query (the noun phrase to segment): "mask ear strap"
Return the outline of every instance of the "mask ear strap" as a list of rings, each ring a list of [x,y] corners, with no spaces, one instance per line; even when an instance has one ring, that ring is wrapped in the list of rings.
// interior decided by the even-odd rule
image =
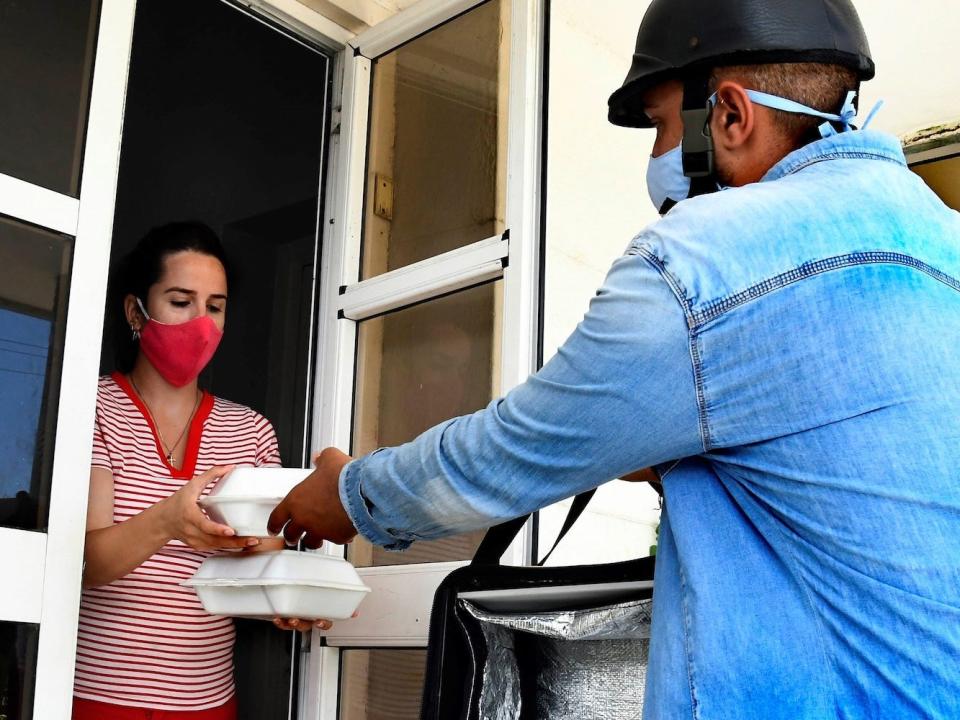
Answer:
[[[136,301],[139,308],[145,319],[149,321],[151,319],[139,297],[135,297]]]
[[[716,192],[718,187],[714,173],[714,147],[709,123],[713,106],[709,103],[709,73],[705,71],[692,73],[685,78],[682,111],[684,131],[682,146],[682,158],[684,173],[691,181],[690,197]]]

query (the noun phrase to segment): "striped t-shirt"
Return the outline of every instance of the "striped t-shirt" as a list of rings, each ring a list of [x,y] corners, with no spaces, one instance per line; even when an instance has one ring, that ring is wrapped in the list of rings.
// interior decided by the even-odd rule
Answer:
[[[81,601],[74,696],[117,705],[165,710],[200,710],[220,706],[234,695],[233,664],[234,628],[232,619],[206,614],[193,590],[179,584],[193,575],[202,561],[212,553],[199,552],[175,539],[129,574],[105,586],[84,590]],[[267,420],[249,408],[204,393],[187,435],[183,469],[175,469],[166,462],[156,431],[145,407],[124,376],[116,374],[100,379],[94,432],[92,466],[108,469],[114,477],[114,523],[121,523],[178,490],[189,479],[216,465],[280,466],[280,459],[275,432]]]

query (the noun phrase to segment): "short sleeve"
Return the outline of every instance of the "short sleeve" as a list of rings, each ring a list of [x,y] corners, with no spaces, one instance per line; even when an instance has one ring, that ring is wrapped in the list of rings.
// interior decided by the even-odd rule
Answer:
[[[256,414],[257,424],[257,451],[255,465],[258,467],[281,467],[282,464],[277,437],[272,424],[265,418]]]
[[[113,467],[101,424],[99,406],[95,418],[93,433],[91,467],[103,468],[113,473]]]

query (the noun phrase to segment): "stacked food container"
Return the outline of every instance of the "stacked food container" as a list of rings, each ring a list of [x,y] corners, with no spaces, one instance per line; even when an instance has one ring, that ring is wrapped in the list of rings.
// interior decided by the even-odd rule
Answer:
[[[311,552],[281,550],[271,552],[235,553],[212,556],[203,562],[195,575],[183,584],[195,589],[204,608],[212,614],[241,617],[267,618],[282,617],[309,620],[350,618],[369,591],[352,565],[342,558]],[[239,536],[270,537],[266,526],[270,513],[289,491],[309,474],[310,470],[270,468],[238,468],[220,482],[209,495],[198,500],[212,520],[231,526]]]

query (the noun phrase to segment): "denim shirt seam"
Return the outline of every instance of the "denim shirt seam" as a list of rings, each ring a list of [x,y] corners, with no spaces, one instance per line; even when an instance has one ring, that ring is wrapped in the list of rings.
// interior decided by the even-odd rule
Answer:
[[[764,181],[774,181],[797,173],[811,166],[827,161],[843,159],[856,159],[884,161],[899,165],[904,165],[902,160],[880,152],[861,150],[838,150],[816,155],[802,160],[798,159],[795,163],[777,170],[776,166],[768,177],[763,178]]]
[[[628,253],[638,255],[648,262],[663,278],[683,311],[687,326],[688,338],[688,346],[694,378],[701,445],[703,452],[708,452],[711,446],[709,419],[707,407],[702,365],[702,359],[698,342],[699,336],[696,330],[696,316],[693,309],[693,303],[681,281],[667,269],[665,264],[646,244],[633,244]]]
[[[685,570],[681,565],[678,569],[678,575],[681,591],[681,608],[683,620],[684,651],[686,662],[686,672],[691,704],[691,713],[693,720],[698,720],[700,716],[695,673],[694,653],[690,643],[692,622],[687,600],[689,593]]]
[[[955,290],[960,291],[960,281],[930,265],[909,255],[886,251],[865,251],[830,257],[808,262],[784,273],[771,277],[732,295],[705,304],[703,308],[691,312],[694,332],[702,331],[711,323],[727,313],[743,305],[813,276],[857,266],[873,264],[891,264],[909,267],[924,273]]]

